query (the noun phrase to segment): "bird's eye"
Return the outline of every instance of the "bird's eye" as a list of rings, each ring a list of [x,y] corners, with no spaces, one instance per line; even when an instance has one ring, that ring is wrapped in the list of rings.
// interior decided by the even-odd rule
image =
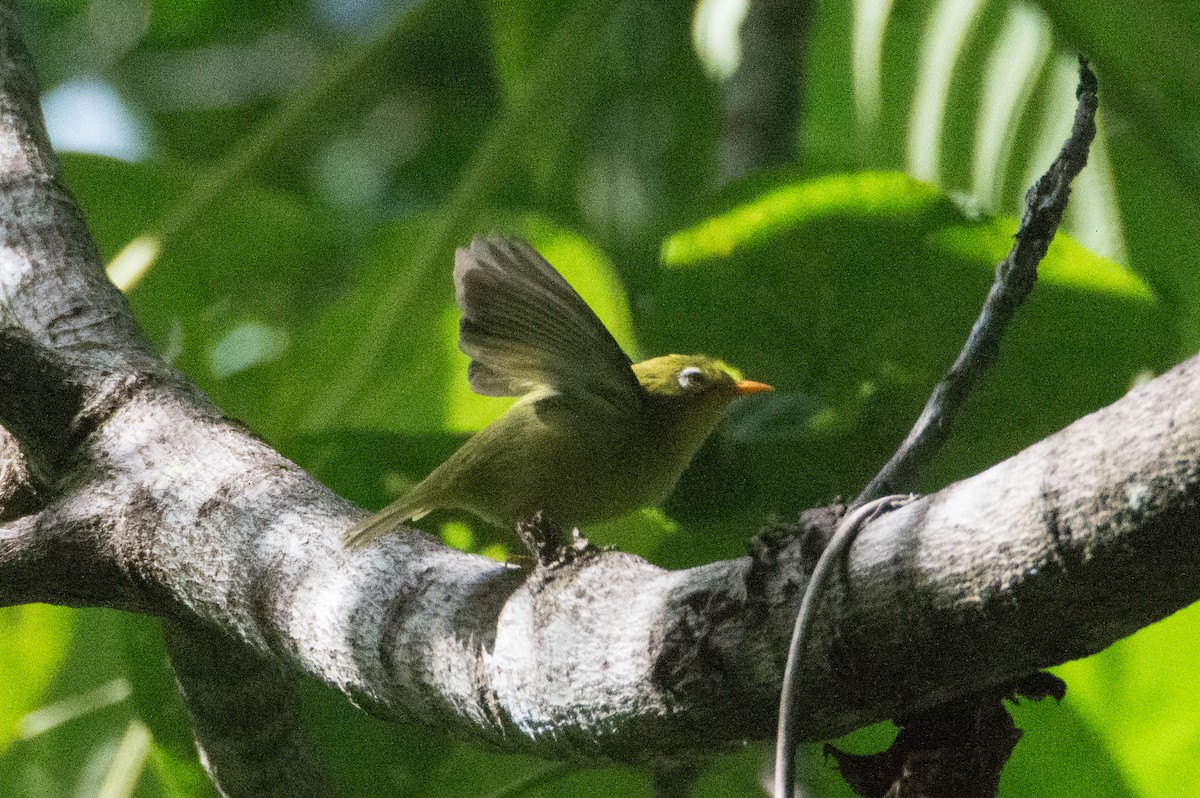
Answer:
[[[698,367],[692,366],[681,370],[678,375],[678,381],[681,387],[686,390],[691,390],[700,387],[704,381],[704,376],[702,371]]]

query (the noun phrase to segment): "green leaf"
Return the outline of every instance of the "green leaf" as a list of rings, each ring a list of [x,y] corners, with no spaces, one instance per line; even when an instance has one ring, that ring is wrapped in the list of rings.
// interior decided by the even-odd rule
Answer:
[[[118,614],[110,610],[84,609],[69,612],[73,632],[66,656],[54,669],[21,671],[10,683],[38,683],[53,676],[35,713],[26,716],[31,734],[11,744],[0,758],[0,783],[22,798],[57,798],[81,794],[94,796],[104,781],[114,754],[132,718],[128,684],[120,665],[120,633],[114,621]],[[54,638],[54,623],[45,626]]]
[[[707,259],[730,256],[737,250],[763,244],[793,228],[830,217],[871,218],[917,215],[931,210],[945,199],[938,189],[897,172],[883,173],[864,172],[823,177],[800,183],[791,183],[763,192],[759,197],[672,235],[663,246],[662,261],[665,266],[687,266]]]
[[[385,719],[366,716],[347,701],[344,695],[327,686],[305,679],[299,685],[305,725],[315,750],[328,765],[346,795],[356,798],[393,798],[398,795],[411,796],[444,794],[431,789],[429,785],[436,782],[436,773],[457,746],[446,734],[428,726],[416,718],[401,716]]]
[[[719,511],[750,492],[752,506],[789,512],[857,491],[901,440],[935,382],[957,353],[990,286],[996,261],[1007,252],[1016,220],[972,218],[936,188],[896,173],[857,173],[775,185],[672,236],[663,246],[665,266],[652,312],[638,320],[649,352],[699,350],[724,357],[751,377],[775,384],[779,392],[734,406],[723,443],[737,453],[726,460],[735,471],[710,474],[696,486],[687,474],[671,506]],[[1041,266],[1043,279],[1007,334],[998,363],[970,404],[955,435],[924,484],[931,488],[980,469],[1121,395],[1142,371],[1165,366],[1177,335],[1154,292],[1128,269],[1091,253],[1061,233]]]
[[[480,429],[502,412],[512,400],[478,396],[470,391],[466,375],[468,359],[457,349],[458,310],[454,302],[452,279],[453,255],[448,254],[432,285],[389,333],[390,343],[377,355],[380,367],[363,377],[359,397],[327,425],[301,425],[300,431],[311,434],[326,429],[348,428],[405,433],[464,432]],[[274,372],[280,394],[270,403],[280,428],[295,421],[311,403],[320,402],[328,375],[353,356],[360,331],[357,321],[384,313],[389,289],[397,274],[405,275],[412,266],[406,260],[414,245],[427,235],[426,222],[393,224],[374,247],[352,286],[301,334],[290,354]],[[480,224],[480,230],[497,229],[526,238],[566,276],[625,347],[635,351],[630,314],[621,282],[603,254],[576,235],[541,218],[493,215],[492,221]]]
[[[1066,234],[1058,233],[1038,267],[1038,284],[1060,287],[1147,303],[1157,303],[1157,297],[1149,285],[1138,275],[1110,259],[1095,255]],[[981,257],[995,263],[1007,256],[1019,224],[1017,218],[1001,217],[989,221],[977,221],[964,225],[944,228],[935,234],[936,243],[948,253],[966,260]]]
[[[43,694],[65,659],[74,624],[74,613],[68,609],[41,604],[31,604],[0,609],[0,754],[17,738],[21,719],[38,706]]]
[[[113,620],[121,669],[132,686],[131,701],[133,711],[137,718],[147,726],[152,734],[155,748],[170,753],[178,759],[198,764],[190,718],[180,695],[166,649],[159,619],[127,613],[114,613]]]
[[[1035,702],[1024,700],[1010,706],[1010,712],[1023,736],[1001,774],[1000,796],[1035,795],[1068,798],[1078,796],[1081,785],[1086,785],[1087,794],[1094,798],[1126,798],[1137,794],[1105,745],[1101,733],[1082,716],[1074,696],[1072,683],[1068,683],[1066,699],[1060,704],[1050,700]],[[1156,796],[1163,795],[1156,791],[1149,794]],[[1054,671],[1064,676],[1061,668]]]
[[[496,72],[505,93],[510,97],[518,93],[522,84],[527,78],[528,70],[535,64],[545,41],[569,11],[569,4],[563,0],[497,0],[488,4],[492,41],[491,50]]]
[[[460,744],[433,770],[424,795],[430,796],[463,795],[475,794],[485,798],[493,794],[526,798],[550,798],[554,796],[570,796],[577,798],[649,795],[648,773],[627,767],[588,767],[560,769],[554,766],[548,771],[548,763],[528,757],[498,753],[484,746]]]
[[[1200,750],[1200,730],[1195,723],[1182,721],[1180,713],[1195,707],[1195,685],[1200,677],[1200,669],[1193,643],[1200,631],[1200,606],[1191,606],[1119,642],[1097,655],[1060,666],[1054,670],[1069,685],[1064,705],[1074,711],[1106,753],[1134,794],[1157,798],[1195,796],[1200,790],[1200,777],[1195,768],[1196,751]]]

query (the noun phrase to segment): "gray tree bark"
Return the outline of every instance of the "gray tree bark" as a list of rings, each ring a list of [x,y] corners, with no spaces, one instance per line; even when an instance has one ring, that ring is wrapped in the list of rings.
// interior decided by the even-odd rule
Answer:
[[[811,560],[800,537],[773,537],[746,557],[673,573],[621,552],[586,552],[563,564],[518,570],[444,547],[413,530],[364,551],[346,551],[339,535],[363,514],[220,411],[150,349],[121,294],[107,280],[79,208],[62,182],[42,125],[31,66],[7,2],[0,5],[0,426],[0,605],[33,602],[120,608],[163,617],[174,662],[209,770],[228,796],[330,795],[333,791],[303,745],[289,674],[301,670],[343,691],[372,713],[390,717],[399,710],[505,749],[550,757],[641,762],[770,736],[789,634]],[[1200,505],[1200,361],[1195,358],[1001,464],[873,522],[855,542],[847,568],[850,586],[826,603],[803,682],[805,737],[822,738],[997,684],[1035,669],[1091,653],[1200,597]],[[812,521],[827,531],[833,514]]]

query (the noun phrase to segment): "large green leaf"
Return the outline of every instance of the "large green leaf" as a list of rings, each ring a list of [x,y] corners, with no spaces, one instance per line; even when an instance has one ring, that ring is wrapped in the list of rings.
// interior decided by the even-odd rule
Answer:
[[[1119,642],[1098,655],[1061,666],[1055,672],[1067,681],[1068,691],[1065,706],[1077,715],[1097,744],[1111,759],[1112,767],[1135,795],[1159,798],[1193,796],[1200,792],[1200,777],[1194,765],[1200,746],[1200,727],[1194,720],[1200,705],[1194,688],[1200,676],[1200,660],[1196,657],[1193,643],[1200,631],[1200,606],[1192,606]]]
[[[39,604],[0,609],[0,755],[18,735],[20,720],[39,705],[45,690],[65,659],[75,617],[71,610]]]
[[[1073,695],[1075,680],[1062,667],[1056,671],[1069,680],[1066,700],[1060,704],[1047,700],[1036,702],[1023,701],[1009,710],[1023,735],[1002,775],[1000,796],[1038,795],[1053,796],[1078,796],[1082,790],[1096,798],[1121,798],[1137,794],[1104,743],[1101,732],[1081,715],[1078,698]]]
[[[1179,315],[1181,336],[1178,358],[1192,354],[1200,344],[1200,273],[1195,267],[1195,243],[1200,235],[1200,147],[1188,132],[1196,126],[1199,114],[1193,99],[1200,84],[1200,73],[1185,42],[1194,41],[1200,29],[1200,8],[1193,3],[1171,3],[1160,0],[1134,4],[1115,4],[1092,0],[1077,3],[1058,0],[1038,0],[1054,25],[1056,36],[1091,59],[1099,75],[1103,134],[1111,149],[1112,170],[1116,180],[1116,200],[1128,250],[1129,264],[1148,279]]]
[[[658,299],[643,321],[643,338],[650,350],[699,349],[726,357],[749,375],[778,385],[779,393],[743,404],[729,425],[729,437],[741,450],[736,460],[751,463],[760,506],[790,510],[856,492],[900,440],[932,386],[959,349],[990,285],[995,263],[1006,253],[1016,220],[971,218],[934,188],[896,173],[859,173],[777,185],[668,239]],[[974,472],[1121,395],[1142,370],[1162,368],[1173,347],[1175,332],[1147,285],[1124,268],[1087,251],[1060,233],[1041,267],[1042,281],[1005,340],[999,362],[969,406],[958,432],[925,485]],[[751,488],[744,470],[739,481],[717,474],[706,480],[691,505],[720,504]]]

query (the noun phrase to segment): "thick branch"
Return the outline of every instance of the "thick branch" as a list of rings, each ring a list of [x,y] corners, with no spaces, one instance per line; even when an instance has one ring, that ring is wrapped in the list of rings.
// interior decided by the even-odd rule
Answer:
[[[10,2],[0,3],[0,328],[20,329],[34,344],[81,359],[77,362],[122,378],[143,370],[161,375],[169,369],[156,357],[130,313],[128,302],[107,279],[79,207],[60,179],[57,160],[49,144],[39,106],[37,81],[15,21],[15,12]],[[0,390],[0,423],[22,440],[23,450],[35,472],[52,480],[69,444],[67,426],[54,427],[70,409],[61,402],[61,392],[82,386],[84,393],[73,399],[88,404],[104,386],[97,380],[78,380],[79,386],[56,378],[63,375],[48,373],[16,373],[8,349],[17,339],[7,334],[0,362],[7,362],[6,381],[40,382],[45,395],[34,397],[27,391]]]
[[[106,478],[105,455],[85,443],[101,428],[112,412],[163,391],[165,395],[186,397],[193,410],[214,420],[220,414],[156,356],[131,314],[128,303],[107,278],[79,206],[63,184],[40,111],[37,80],[16,24],[13,4],[0,1],[0,364],[0,444],[0,535],[0,579],[7,603],[35,601],[53,584],[53,601],[61,604],[115,606],[165,614],[177,609],[166,599],[171,589],[143,581],[144,574],[131,560],[148,537],[135,541],[112,532],[127,520],[95,513],[125,486]],[[291,763],[277,757],[261,761],[255,778],[287,783],[290,774],[314,772],[305,759]],[[236,777],[226,780],[230,795],[260,795],[252,783],[237,783],[245,772],[230,767]],[[194,462],[180,463],[181,469],[204,467]],[[46,485],[58,485],[61,493],[52,496]]]
[[[507,749],[590,758],[640,759],[768,735],[786,641],[798,599],[802,543],[790,538],[751,557],[670,573],[621,552],[581,557],[568,566],[523,575],[481,558],[449,550],[417,533],[402,534],[367,552],[345,552],[337,537],[359,514],[239,427],[161,400],[117,412],[94,435],[90,453],[112,465],[106,486],[60,512],[87,512],[112,524],[109,553],[141,588],[135,607],[190,616],[282,662],[294,663],[386,714],[401,706],[442,727],[458,727]],[[903,714],[1102,647],[1200,597],[1197,490],[1200,486],[1200,360],[1193,360],[1004,463],[882,518],[864,530],[850,557],[851,596],[830,602],[817,631],[803,689],[813,713],[800,722],[807,737],[827,737],[873,720]],[[164,486],[158,475],[182,470],[191,478]],[[56,600],[56,585],[47,582],[41,600]]]
[[[295,740],[291,698],[277,674],[297,667],[353,695],[378,714],[405,708],[433,725],[457,728],[507,749],[591,759],[640,760],[769,735],[787,638],[801,592],[802,542],[788,538],[745,558],[672,573],[620,552],[589,555],[527,574],[443,547],[413,530],[360,553],[343,550],[339,535],[361,514],[216,409],[151,356],[122,299],[105,281],[75,204],[57,181],[34,108],[35,91],[5,6],[0,23],[0,323],[19,330],[3,370],[56,369],[54,383],[8,377],[0,393],[0,415],[24,436],[22,445],[59,471],[44,510],[0,525],[0,564],[7,579],[0,579],[0,604],[31,601],[117,606],[156,614],[232,662],[261,662],[254,672],[273,729],[270,740]],[[988,471],[884,517],[864,530],[849,560],[851,593],[822,616],[803,688],[813,712],[801,722],[807,736],[820,738],[884,717],[907,713],[1059,661],[1094,651],[1200,597],[1197,491],[1200,487],[1200,361],[1192,360],[1113,405]],[[247,727],[240,703],[214,700],[204,662],[178,662],[203,733]],[[261,739],[237,733],[203,742],[216,774],[244,774]],[[45,427],[22,399],[68,396],[69,435]],[[259,760],[274,772],[310,765],[298,754]],[[230,794],[255,794],[253,781],[230,787]]]

